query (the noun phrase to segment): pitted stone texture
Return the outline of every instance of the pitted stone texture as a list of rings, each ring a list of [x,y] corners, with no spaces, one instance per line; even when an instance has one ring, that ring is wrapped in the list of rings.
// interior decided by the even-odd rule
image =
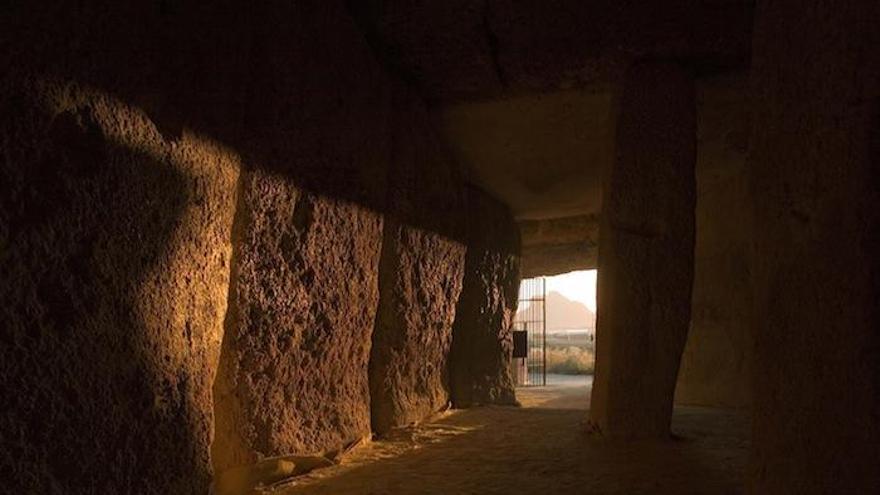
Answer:
[[[103,91],[71,82],[7,73],[0,85],[0,161],[0,302],[0,435],[3,492],[60,494],[85,493],[204,494],[211,480],[209,449],[213,427],[211,387],[216,369],[226,306],[238,156],[221,146],[187,131],[172,140],[164,138],[147,114]]]
[[[314,315],[350,311],[343,319],[363,321],[364,336],[347,351],[355,357],[329,354],[326,359],[354,363],[360,355],[361,402],[349,420],[368,433],[366,363],[375,302],[375,273],[381,233],[376,211],[381,209],[388,156],[387,121],[388,93],[382,71],[340,0],[269,1],[255,5],[235,0],[211,2],[85,2],[58,0],[13,3],[0,34],[0,99],[4,116],[0,263],[3,267],[3,326],[0,367],[3,378],[2,473],[13,472],[9,490],[24,493],[207,493],[211,476],[210,443],[213,429],[211,391],[225,307],[238,155],[257,174],[293,180],[297,203],[308,189],[318,223],[307,235],[324,239],[316,267],[355,264],[361,236],[374,252],[360,282],[354,270],[328,282],[313,295]],[[357,309],[345,306],[349,290],[371,294],[351,298]],[[271,287],[253,291],[262,297]],[[285,254],[302,248],[287,246]]]
[[[454,163],[447,157],[432,129],[424,105],[414,92],[400,85],[395,89],[393,118],[392,159],[388,181],[389,188],[380,276],[380,304],[374,332],[370,369],[372,423],[374,431],[383,433],[394,427],[419,422],[449,404],[449,380],[448,363],[455,309],[461,289],[465,260],[462,223],[464,217],[463,186]]]
[[[220,371],[215,388],[217,432],[213,453],[215,465],[220,471],[271,456],[313,453],[334,449],[369,434],[369,395],[367,375],[370,339],[378,297],[376,275],[378,267],[382,223],[380,215],[353,204],[322,198],[299,190],[285,177],[263,171],[250,171],[244,179],[241,228],[237,241],[232,295]]]
[[[381,275],[383,292],[374,335],[370,375],[372,392],[371,401],[373,430],[383,434],[393,427],[416,423],[439,411],[450,402],[448,361],[452,338],[452,326],[463,277],[465,250],[463,244],[423,230],[400,225],[390,225],[385,239],[388,261],[383,262]]]
[[[478,189],[468,187],[467,206],[469,213],[467,220],[467,253],[463,286],[456,313],[450,362],[453,406],[463,408],[481,404],[516,404],[515,393],[510,366],[513,347],[511,326],[516,310],[519,285],[519,254],[520,246],[519,231],[507,207]]]
[[[621,93],[614,167],[606,177],[600,232],[598,285],[597,356],[590,414],[592,425],[607,437],[668,438],[676,379],[689,325],[693,271],[696,139],[694,82],[684,70],[672,64],[642,63],[631,68]]]
[[[754,123],[748,164],[754,212],[753,268],[754,304],[753,416],[750,494],[874,493],[880,485],[880,392],[880,174],[880,59],[876,56],[880,40],[880,3],[838,1],[818,2],[760,2],[757,15],[752,83],[754,90]]]
[[[305,455],[334,449],[370,434],[368,364],[371,336],[378,300],[377,274],[381,247],[385,184],[390,156],[390,83],[340,1],[264,1],[246,8],[255,25],[249,62],[248,95],[242,139],[249,167],[243,186],[233,290],[217,390],[217,433],[213,453],[218,471],[274,455]]]
[[[240,123],[239,53],[243,44],[222,1],[210,6],[178,3],[169,18],[165,3],[146,0],[121,2],[35,1],[5,4],[0,40],[0,223],[0,442],[0,478],[9,493],[82,493],[205,494],[211,479],[209,448],[213,429],[211,387],[216,368],[228,287],[231,230],[240,153],[219,136],[234,136]]]

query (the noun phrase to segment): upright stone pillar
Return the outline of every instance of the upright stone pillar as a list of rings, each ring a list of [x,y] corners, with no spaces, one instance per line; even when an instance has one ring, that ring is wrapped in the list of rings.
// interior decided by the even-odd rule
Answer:
[[[880,43],[880,4],[872,1],[790,1],[759,2],[754,37],[752,75],[754,121],[748,163],[754,213],[753,268],[754,305],[753,418],[750,488],[752,494],[876,493],[880,483],[880,298],[880,59],[876,53]]]
[[[516,405],[514,382],[510,368],[513,347],[511,325],[518,303],[520,239],[518,228],[507,206],[480,190],[470,187],[467,191],[467,250],[463,284],[456,311],[450,357],[451,395],[453,407],[466,408],[485,404]]]
[[[597,358],[591,410],[591,426],[604,436],[628,438],[661,438],[669,434],[675,384],[689,324],[693,271],[696,142],[694,85],[691,76],[678,65],[652,62],[638,64],[629,70],[620,96],[615,155],[612,169],[605,176],[599,243]]]
[[[415,91],[404,84],[395,84],[392,99],[392,140],[382,252],[379,268],[379,304],[373,332],[369,371],[370,387],[371,424],[374,433],[383,434],[394,428],[422,421],[446,407],[450,401],[449,362],[456,308],[464,274],[466,250],[462,222],[465,196],[456,165],[445,153],[439,138],[431,128],[427,109]]]

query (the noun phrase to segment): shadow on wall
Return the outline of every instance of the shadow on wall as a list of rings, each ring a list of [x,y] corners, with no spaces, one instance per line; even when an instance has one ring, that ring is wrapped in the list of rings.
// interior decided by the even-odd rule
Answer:
[[[19,491],[60,491],[80,485],[99,491],[205,492],[211,469],[207,453],[212,433],[211,390],[228,294],[232,218],[239,165],[245,180],[264,175],[285,183],[283,192],[314,199],[316,216],[301,243],[313,246],[311,265],[323,268],[330,257],[341,267],[330,281],[302,270],[315,292],[289,296],[313,310],[322,332],[359,310],[361,335],[374,324],[362,307],[375,304],[375,269],[351,256],[352,224],[369,224],[376,264],[382,233],[380,214],[388,210],[392,86],[340,2],[276,0],[255,5],[239,0],[212,2],[60,2],[17,2],[5,12],[17,24],[0,32],[0,102],[3,117],[2,275],[12,282],[2,289],[5,348],[0,356],[6,408],[3,431],[17,431],[2,459],[3,471],[22,484]],[[432,213],[408,218],[413,227],[464,242],[461,227]],[[260,352],[273,353],[289,343],[280,337],[247,357],[247,365],[262,365]],[[323,334],[315,331],[306,339],[318,361]],[[369,304],[353,308],[341,303],[352,291]],[[352,353],[369,354],[369,338],[352,344]],[[345,212],[368,209],[371,221]],[[280,253],[298,246],[282,243],[270,247]],[[257,369],[254,374],[271,381],[271,371]],[[258,180],[251,195],[264,199]],[[345,350],[336,349],[335,359],[346,361]],[[278,204],[279,211],[298,205]],[[277,219],[267,213],[266,226]],[[41,471],[21,472],[25,465]],[[281,263],[266,270],[285,270]]]
[[[158,493],[186,493],[204,490],[210,479],[210,461],[198,446],[208,445],[210,434],[210,396],[204,392],[212,379],[206,365],[217,351],[213,320],[224,311],[199,298],[197,283],[214,281],[211,272],[189,276],[195,265],[210,262],[223,251],[179,252],[178,239],[196,233],[191,223],[207,218],[198,204],[209,201],[199,189],[206,177],[186,176],[186,142],[181,141],[178,154],[169,152],[144,116],[99,96],[62,110],[44,108],[25,93],[5,92],[0,100],[6,153],[0,169],[3,192],[0,196],[0,251],[3,351],[0,355],[3,450],[0,457],[5,489],[15,492],[57,493],[73,486],[84,492],[140,492],[148,479]],[[142,131],[140,143],[122,143],[109,134],[106,118],[111,115]],[[193,305],[204,303],[201,314],[191,310]]]
[[[3,80],[10,82],[54,81],[93,90],[143,110],[165,138],[173,141],[188,129],[240,153],[245,166],[288,177],[297,188],[324,197],[349,202],[383,213],[386,209],[392,92],[398,89],[362,38],[354,21],[341,1],[265,2],[256,7],[241,0],[223,0],[209,4],[197,2],[168,3],[145,0],[107,5],[83,4],[75,1],[16,3],[8,14],[19,21],[0,38],[0,42],[13,48],[0,59],[0,65],[11,68]],[[462,229],[438,215],[422,215],[406,219],[412,226],[464,242]],[[328,29],[342,34],[338,40],[328,34]]]

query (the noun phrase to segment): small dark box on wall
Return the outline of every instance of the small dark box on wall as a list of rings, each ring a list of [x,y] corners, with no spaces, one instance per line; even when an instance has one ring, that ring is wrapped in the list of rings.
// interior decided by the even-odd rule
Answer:
[[[528,354],[528,348],[527,331],[523,330],[514,330],[513,333],[513,342],[514,346],[513,351],[513,358],[526,358]]]

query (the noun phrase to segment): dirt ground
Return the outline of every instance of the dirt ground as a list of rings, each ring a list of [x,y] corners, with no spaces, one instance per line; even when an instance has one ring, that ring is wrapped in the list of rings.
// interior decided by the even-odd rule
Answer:
[[[619,443],[587,437],[584,426],[589,394],[589,382],[580,382],[537,388],[519,389],[517,395],[523,407],[487,407],[448,412],[430,422],[395,432],[388,438],[371,442],[349,453],[340,465],[317,471],[269,491],[282,495],[307,494],[396,494],[541,494],[742,494],[748,440],[747,418],[742,413],[700,408],[677,408],[672,429],[679,438],[667,442]]]

